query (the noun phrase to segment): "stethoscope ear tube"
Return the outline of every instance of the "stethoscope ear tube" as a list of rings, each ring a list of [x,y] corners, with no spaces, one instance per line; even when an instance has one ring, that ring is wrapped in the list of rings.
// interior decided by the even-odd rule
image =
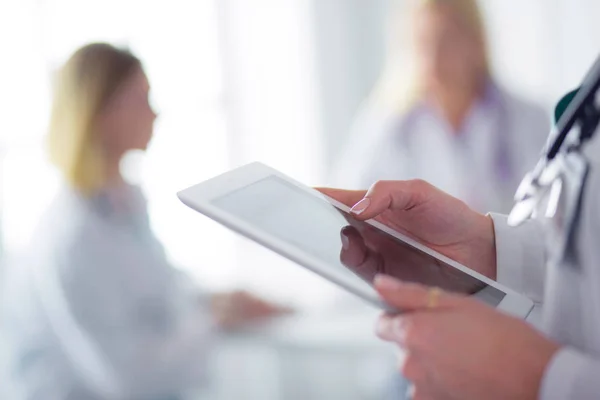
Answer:
[[[560,99],[555,107],[554,112],[554,124],[557,125],[562,116],[565,112],[579,91],[579,88],[571,91],[566,94]]]
[[[598,57],[594,64],[585,77],[580,88],[565,95],[558,103],[555,110],[556,125],[554,139],[548,147],[545,157],[547,161],[551,161],[562,148],[569,133],[576,123],[581,124],[586,131],[588,137],[583,137],[580,139],[585,140],[589,139],[595,130],[597,124],[600,119],[600,113],[596,104],[596,95],[600,86],[600,57]]]

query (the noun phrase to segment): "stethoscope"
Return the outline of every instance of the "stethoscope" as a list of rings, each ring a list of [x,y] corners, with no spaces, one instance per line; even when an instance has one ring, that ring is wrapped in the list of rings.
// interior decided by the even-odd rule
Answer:
[[[561,197],[565,192],[563,176],[576,174],[580,179],[582,186],[587,172],[587,161],[581,153],[582,145],[593,137],[600,121],[600,56],[596,61],[585,77],[580,88],[565,95],[558,103],[555,109],[555,116],[556,124],[550,133],[548,141],[535,168],[524,177],[519,186],[515,195],[515,204],[508,218],[509,225],[518,226],[528,219],[539,217],[554,218],[559,208]]]

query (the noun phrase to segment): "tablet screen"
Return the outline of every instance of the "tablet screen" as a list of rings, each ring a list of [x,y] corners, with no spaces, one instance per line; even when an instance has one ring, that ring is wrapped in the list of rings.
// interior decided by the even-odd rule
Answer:
[[[388,234],[373,226],[357,220],[347,213],[330,204],[325,200],[312,195],[276,176],[271,176],[213,200],[213,204],[268,234],[280,238],[298,249],[322,260],[332,269],[327,273],[337,276],[344,275],[344,279],[351,279],[366,290],[374,291],[371,284],[376,273],[384,273],[406,281],[417,282],[451,291],[474,295],[492,306],[499,305],[505,293]]]

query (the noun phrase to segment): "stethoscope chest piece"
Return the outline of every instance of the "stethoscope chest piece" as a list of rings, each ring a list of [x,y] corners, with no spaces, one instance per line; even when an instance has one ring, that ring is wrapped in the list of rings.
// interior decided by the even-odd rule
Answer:
[[[567,153],[559,153],[551,162],[546,164],[537,177],[529,176],[524,179],[514,207],[509,216],[508,223],[512,226],[517,226],[529,219],[540,219],[546,227],[547,239],[549,253],[555,261],[572,261],[575,255],[575,247],[574,236],[579,220],[584,189],[589,169],[589,163],[583,154],[579,151],[571,151]]]

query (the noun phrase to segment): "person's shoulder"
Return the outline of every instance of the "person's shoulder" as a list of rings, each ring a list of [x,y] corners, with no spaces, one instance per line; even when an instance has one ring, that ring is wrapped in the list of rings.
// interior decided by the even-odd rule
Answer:
[[[145,210],[147,206],[147,199],[142,188],[138,185],[134,184],[128,184],[126,186],[132,201],[134,202],[135,206],[141,209]]]
[[[509,134],[517,137],[522,144],[524,140],[530,140],[532,146],[541,147],[546,140],[551,127],[551,114],[548,108],[538,102],[512,92],[504,88],[500,88],[499,91],[510,120],[511,128]]]
[[[334,159],[330,174],[330,184],[352,188],[363,187],[366,182],[364,176],[371,168],[382,148],[389,148],[391,144],[391,136],[397,134],[401,128],[406,115],[398,111],[372,101],[365,101],[359,108],[347,134],[339,144],[339,149]]]
[[[364,105],[357,115],[351,130],[347,146],[353,148],[360,148],[364,156],[372,151],[378,151],[383,147],[387,147],[392,143],[398,143],[394,138],[401,136],[407,129],[413,119],[417,118],[421,115],[422,107],[422,103],[415,103],[404,109],[396,109],[385,105],[369,103]]]
[[[30,246],[26,251],[37,252],[54,261],[64,263],[73,255],[86,251],[99,231],[98,219],[89,200],[70,189],[65,187],[60,189],[41,217],[30,242]]]
[[[75,192],[67,187],[61,187],[57,192],[47,207],[42,214],[36,229],[36,234],[43,234],[48,233],[50,237],[56,239],[69,232],[79,229],[84,221],[87,214],[87,210],[84,201],[81,200]]]
[[[511,91],[503,87],[498,86],[498,90],[508,110],[512,113],[522,117],[528,117],[532,122],[549,126],[550,124],[551,116],[548,107],[542,104],[524,96]]]
[[[355,138],[360,135],[361,142],[365,140],[365,136],[372,140],[378,138],[386,129],[398,116],[394,111],[372,102],[366,102],[361,105],[357,112],[351,127],[350,132],[351,137]]]

